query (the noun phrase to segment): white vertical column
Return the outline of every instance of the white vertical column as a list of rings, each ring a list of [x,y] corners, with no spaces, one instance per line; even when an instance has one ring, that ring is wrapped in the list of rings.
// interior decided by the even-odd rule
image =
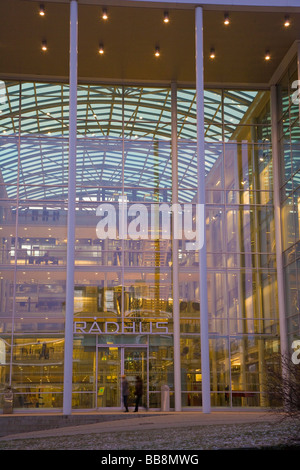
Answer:
[[[78,44],[78,9],[77,0],[71,0],[70,5],[70,52],[69,75],[69,155],[68,194],[68,212],[67,245],[66,298],[65,329],[64,368],[63,414],[70,415],[72,411],[72,381],[73,339],[73,323],[74,301],[74,268],[75,246],[75,209],[76,187],[76,149],[77,127],[77,76]]]
[[[211,410],[210,399],[210,375],[209,352],[208,321],[207,275],[206,242],[205,215],[205,158],[204,135],[204,85],[203,42],[203,11],[202,7],[196,7],[195,11],[196,69],[197,116],[197,154],[198,176],[198,204],[204,206],[203,219],[199,222],[204,225],[204,236],[203,245],[199,250],[199,266],[200,288],[200,312],[201,344],[201,362],[202,384],[202,411],[209,414]]]
[[[280,333],[281,354],[286,357],[288,352],[287,347],[287,335],[285,310],[284,287],[283,265],[282,254],[282,244],[281,221],[280,192],[280,177],[278,135],[278,104],[277,89],[276,85],[271,85],[271,114],[272,136],[272,149],[273,171],[273,192],[274,214],[275,229],[276,249],[277,288],[278,294],[279,323]]]
[[[179,304],[179,277],[178,254],[178,239],[173,237],[177,228],[173,225],[172,230],[172,270],[173,302],[173,334],[174,356],[174,381],[175,403],[175,411],[181,411],[181,372],[180,349],[180,327]],[[172,204],[178,204],[178,164],[177,141],[177,84],[172,81],[171,88],[171,102],[172,136],[172,148],[171,152],[172,158]],[[173,223],[174,225],[174,216],[173,218]]]

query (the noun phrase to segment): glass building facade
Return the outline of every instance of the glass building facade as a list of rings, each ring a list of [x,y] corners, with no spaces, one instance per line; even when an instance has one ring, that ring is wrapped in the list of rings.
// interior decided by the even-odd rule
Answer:
[[[141,375],[144,385],[143,406],[148,409],[161,409],[161,386],[170,386],[170,405],[174,409],[174,350],[180,351],[181,407],[202,407],[202,385],[200,320],[199,249],[189,249],[190,239],[187,232],[179,239],[174,257],[174,230],[164,234],[160,224],[164,207],[169,215],[175,192],[180,209],[188,206],[195,220],[194,206],[197,201],[197,106],[195,86],[161,86],[87,83],[80,81],[77,86],[76,193],[74,277],[74,305],[72,410],[118,409],[122,406],[121,377],[125,373],[132,388],[129,402],[133,403],[135,376]],[[69,150],[69,83],[57,80],[15,80],[3,78],[1,82],[0,119],[0,382],[14,387],[14,409],[61,410],[63,406],[67,257]],[[272,133],[273,120],[270,88],[204,87],[205,153],[205,220],[211,405],[217,407],[263,407],[268,404],[264,392],[265,372],[274,355],[280,352],[280,342],[274,204]],[[289,343],[299,335],[299,104],[294,105],[292,84],[297,78],[297,62],[295,58],[276,88],[280,112],[275,117],[279,132],[280,192],[286,316]],[[122,237],[121,208],[126,204],[131,237]],[[117,219],[108,237],[100,237],[98,230],[110,228],[109,209]],[[174,340],[174,308],[179,312],[179,341]],[[176,162],[174,156],[174,140],[176,144]]]
[[[280,153],[281,157],[280,166],[280,172],[281,176],[280,187],[282,222],[282,238],[283,260],[285,284],[285,294],[288,342],[291,346],[293,340],[299,338],[300,323],[299,308],[300,304],[299,297],[300,276],[299,269],[299,259],[300,249],[299,240],[300,234],[299,230],[300,224],[300,197],[299,193],[300,175],[300,140],[299,117],[299,104],[295,96],[298,77],[297,62],[296,57],[291,63],[281,80],[278,87],[279,93],[278,99],[279,103],[278,121]]]

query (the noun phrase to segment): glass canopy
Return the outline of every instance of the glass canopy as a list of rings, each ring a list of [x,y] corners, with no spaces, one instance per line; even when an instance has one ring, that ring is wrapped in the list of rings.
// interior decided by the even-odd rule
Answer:
[[[87,187],[107,187],[148,188],[150,179],[155,182],[151,185],[166,191],[171,188],[171,88],[154,88],[93,85],[78,85],[78,109],[77,122],[78,138],[76,179],[79,197],[96,198],[95,191],[89,191]],[[69,90],[67,84],[2,82],[0,109],[0,158],[2,193],[5,198],[27,200],[66,200],[68,171]],[[223,144],[235,137],[237,127],[245,125],[261,93],[254,91],[205,90],[205,134],[206,148],[205,161],[207,175],[223,152]],[[178,149],[178,184],[181,189],[196,188],[195,172],[197,168],[196,159],[196,93],[194,89],[179,89],[177,107]],[[187,192],[184,197],[189,200],[194,197]],[[85,195],[79,191],[85,186]]]

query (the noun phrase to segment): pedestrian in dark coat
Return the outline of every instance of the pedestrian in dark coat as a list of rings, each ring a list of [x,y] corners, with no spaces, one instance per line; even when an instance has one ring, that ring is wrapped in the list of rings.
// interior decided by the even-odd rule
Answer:
[[[135,408],[134,412],[137,412],[142,397],[143,391],[143,385],[142,380],[138,375],[136,378],[135,389],[135,393],[136,399],[135,404]]]
[[[122,389],[122,393],[125,410],[125,412],[128,412],[128,401],[129,389],[129,385],[127,379],[125,375],[122,375],[122,385],[121,383]]]

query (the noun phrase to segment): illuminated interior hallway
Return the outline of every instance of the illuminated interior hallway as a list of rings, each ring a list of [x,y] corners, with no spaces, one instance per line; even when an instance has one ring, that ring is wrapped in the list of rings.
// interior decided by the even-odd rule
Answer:
[[[130,382],[130,406],[134,406],[134,382],[138,374],[144,383],[142,408],[161,409],[161,386],[169,385],[171,410],[203,407],[203,360],[200,285],[206,290],[207,306],[210,400],[211,407],[263,407],[268,405],[264,392],[266,369],[277,353],[288,351],[300,334],[299,303],[299,138],[299,104],[295,99],[295,81],[299,76],[300,8],[291,8],[292,22],[287,32],[282,24],[285,8],[274,10],[268,3],[263,10],[252,10],[250,0],[238,12],[229,7],[230,29],[224,30],[223,17],[228,5],[221,10],[203,5],[204,65],[204,124],[203,135],[204,155],[199,155],[199,83],[195,73],[195,23],[195,3],[183,2],[175,10],[160,4],[146,5],[142,2],[108,2],[108,21],[101,19],[101,2],[78,1],[78,73],[76,113],[72,115],[69,76],[69,2],[45,2],[45,17],[39,16],[40,1],[11,0],[0,5],[0,17],[7,19],[0,34],[7,43],[0,66],[0,387],[11,385],[14,391],[14,408],[19,411],[63,410],[66,369],[72,372],[71,410],[122,409],[121,377],[124,373]],[[155,233],[152,214],[163,205],[197,206],[200,183],[198,161],[204,156],[205,190],[206,279],[200,279],[199,249],[188,250],[189,238],[175,240],[174,227],[166,238],[159,222]],[[147,229],[135,239],[121,237],[120,210],[123,201],[134,210],[138,207],[147,210]],[[114,208],[118,223],[114,237],[98,238],[96,228],[102,219],[96,209],[103,206]],[[70,264],[67,239],[70,227],[70,175],[75,188],[74,233],[74,262]],[[73,364],[65,364],[66,316],[72,320]],[[76,172],[70,173],[70,129],[76,129]],[[255,48],[251,43],[265,40],[254,36],[265,25],[274,43]],[[237,68],[232,55],[238,54],[242,40],[247,51]],[[72,287],[72,318],[68,309],[67,280]],[[272,57],[270,64],[263,57],[268,46]],[[213,45],[217,56],[213,60],[208,55]],[[171,23],[162,22],[167,9]],[[47,51],[41,51],[42,40],[47,42]],[[160,57],[153,55],[159,41]],[[134,223],[134,211],[126,222]],[[97,52],[101,42],[105,54]],[[245,27],[252,37],[244,38]],[[14,23],[19,28],[15,38]]]

